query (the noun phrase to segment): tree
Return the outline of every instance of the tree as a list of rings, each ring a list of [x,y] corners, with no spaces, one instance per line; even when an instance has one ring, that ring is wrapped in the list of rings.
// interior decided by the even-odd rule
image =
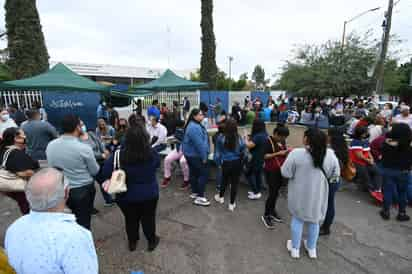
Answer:
[[[213,26],[213,0],[201,0],[201,25],[202,35],[201,39],[202,43],[201,66],[200,71],[200,80],[209,84],[210,89],[215,89],[217,84],[216,80],[218,70],[216,62],[216,48],[214,31]]]
[[[6,64],[0,63],[0,81],[5,81],[12,80],[12,76],[9,70],[9,69]]]
[[[42,73],[49,69],[49,57],[44,38],[35,0],[6,0],[5,5],[6,15],[5,17],[8,42],[8,49],[9,55],[7,63],[13,76],[17,79],[28,77]]]
[[[262,87],[264,88],[266,83],[265,78],[265,72],[262,66],[260,65],[256,65],[253,72],[252,76],[252,80],[254,80],[256,85],[256,87]]]
[[[371,93],[374,88],[374,80],[368,72],[372,69],[375,63],[377,50],[374,44],[369,41],[368,36],[362,37],[350,35],[347,44],[343,50],[339,41],[329,41],[321,45],[306,45],[295,50],[295,60],[288,61],[284,67],[280,78],[276,84],[282,89],[287,91],[296,92],[302,95],[319,96],[340,96],[356,94],[357,95],[366,95]]]
[[[243,80],[247,81],[248,79],[248,74],[246,73],[244,73],[239,76],[239,80]]]

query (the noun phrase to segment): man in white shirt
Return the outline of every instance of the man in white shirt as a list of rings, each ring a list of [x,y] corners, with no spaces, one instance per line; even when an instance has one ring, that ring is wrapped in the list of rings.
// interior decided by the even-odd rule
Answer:
[[[151,116],[149,118],[149,123],[147,126],[147,130],[150,136],[152,147],[155,151],[159,152],[165,149],[166,147],[167,131],[166,127],[159,123],[159,121],[157,117]]]
[[[410,107],[406,105],[402,105],[400,108],[401,113],[394,118],[392,122],[395,123],[403,123],[408,124],[411,129],[412,129],[412,116],[410,113]]]
[[[25,193],[31,208],[31,212],[15,221],[7,230],[5,238],[5,248],[10,263],[17,273],[70,274],[81,273],[98,274],[98,261],[91,232],[77,224],[74,214],[64,213],[65,206],[69,193],[68,185],[64,179],[63,173],[53,168],[46,168],[35,174],[27,184]]]

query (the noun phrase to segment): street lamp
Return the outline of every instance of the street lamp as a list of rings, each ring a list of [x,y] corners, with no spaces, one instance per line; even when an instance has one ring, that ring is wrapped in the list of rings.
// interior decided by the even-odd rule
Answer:
[[[231,90],[231,86],[232,82],[231,77],[231,66],[234,59],[234,57],[230,56],[228,56],[229,62],[229,91]]]
[[[345,43],[346,29],[346,25],[351,22],[359,18],[368,13],[376,11],[380,9],[380,7],[378,7],[376,8],[370,9],[363,12],[350,19],[351,20],[344,21],[343,35],[342,38],[342,50],[344,47]]]

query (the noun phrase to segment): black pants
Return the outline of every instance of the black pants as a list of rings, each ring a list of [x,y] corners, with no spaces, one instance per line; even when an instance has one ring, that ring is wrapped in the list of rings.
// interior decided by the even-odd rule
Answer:
[[[263,215],[267,216],[272,215],[276,210],[276,203],[279,195],[279,191],[282,185],[282,179],[281,172],[282,171],[279,170],[275,171],[267,171],[265,172],[266,180],[269,190],[269,195],[266,201],[265,208],[265,214]]]
[[[94,201],[96,192],[95,188],[94,183],[90,184],[82,187],[70,189],[69,196],[67,202],[67,206],[71,209],[72,213],[76,216],[76,220],[78,224],[91,231],[91,216],[94,204]]]
[[[125,203],[119,202],[118,204],[125,218],[126,227],[126,231],[128,238],[129,243],[136,243],[139,239],[139,227],[141,222],[143,230],[145,236],[149,243],[154,243],[156,235],[156,221],[155,221],[158,198],[154,199],[140,202],[132,203]]]
[[[357,164],[355,164],[356,168],[356,176],[354,179],[355,182],[362,186],[365,191],[369,190],[370,191],[375,191],[381,189],[382,183],[382,177],[379,172],[376,166],[377,165],[370,165],[364,166]]]
[[[236,198],[238,186],[242,169],[241,161],[239,160],[235,160],[233,161],[224,161],[222,165],[222,178],[223,178],[220,189],[220,197],[224,197],[225,191],[227,186],[230,185],[231,187],[230,204],[234,204]]]

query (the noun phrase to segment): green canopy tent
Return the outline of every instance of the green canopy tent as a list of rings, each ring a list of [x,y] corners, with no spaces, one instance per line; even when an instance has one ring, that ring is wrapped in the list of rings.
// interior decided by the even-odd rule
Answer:
[[[112,90],[111,93],[114,96],[122,97],[137,98],[143,98],[147,96],[152,96],[154,93],[151,91],[118,91]]]
[[[61,63],[58,63],[50,70],[42,74],[32,77],[24,79],[4,82],[0,83],[0,90],[39,90],[44,91],[48,90],[57,91],[81,91],[104,92],[110,92],[110,87],[101,85],[87,78],[77,74]]]
[[[26,91],[41,91],[42,102],[48,114],[48,119],[54,126],[59,127],[62,119],[65,115],[75,113],[86,123],[89,128],[95,127],[96,121],[96,108],[100,101],[102,93],[110,93],[110,87],[101,85],[87,78],[77,74],[60,62],[50,70],[42,74],[32,77],[24,79],[4,82],[0,83],[0,90],[21,92]]]
[[[207,83],[192,81],[187,80],[177,75],[168,68],[159,78],[152,81],[148,83],[140,85],[135,88],[137,90],[162,91],[169,92],[178,92],[179,102],[180,104],[180,91],[192,91],[209,86]]]

